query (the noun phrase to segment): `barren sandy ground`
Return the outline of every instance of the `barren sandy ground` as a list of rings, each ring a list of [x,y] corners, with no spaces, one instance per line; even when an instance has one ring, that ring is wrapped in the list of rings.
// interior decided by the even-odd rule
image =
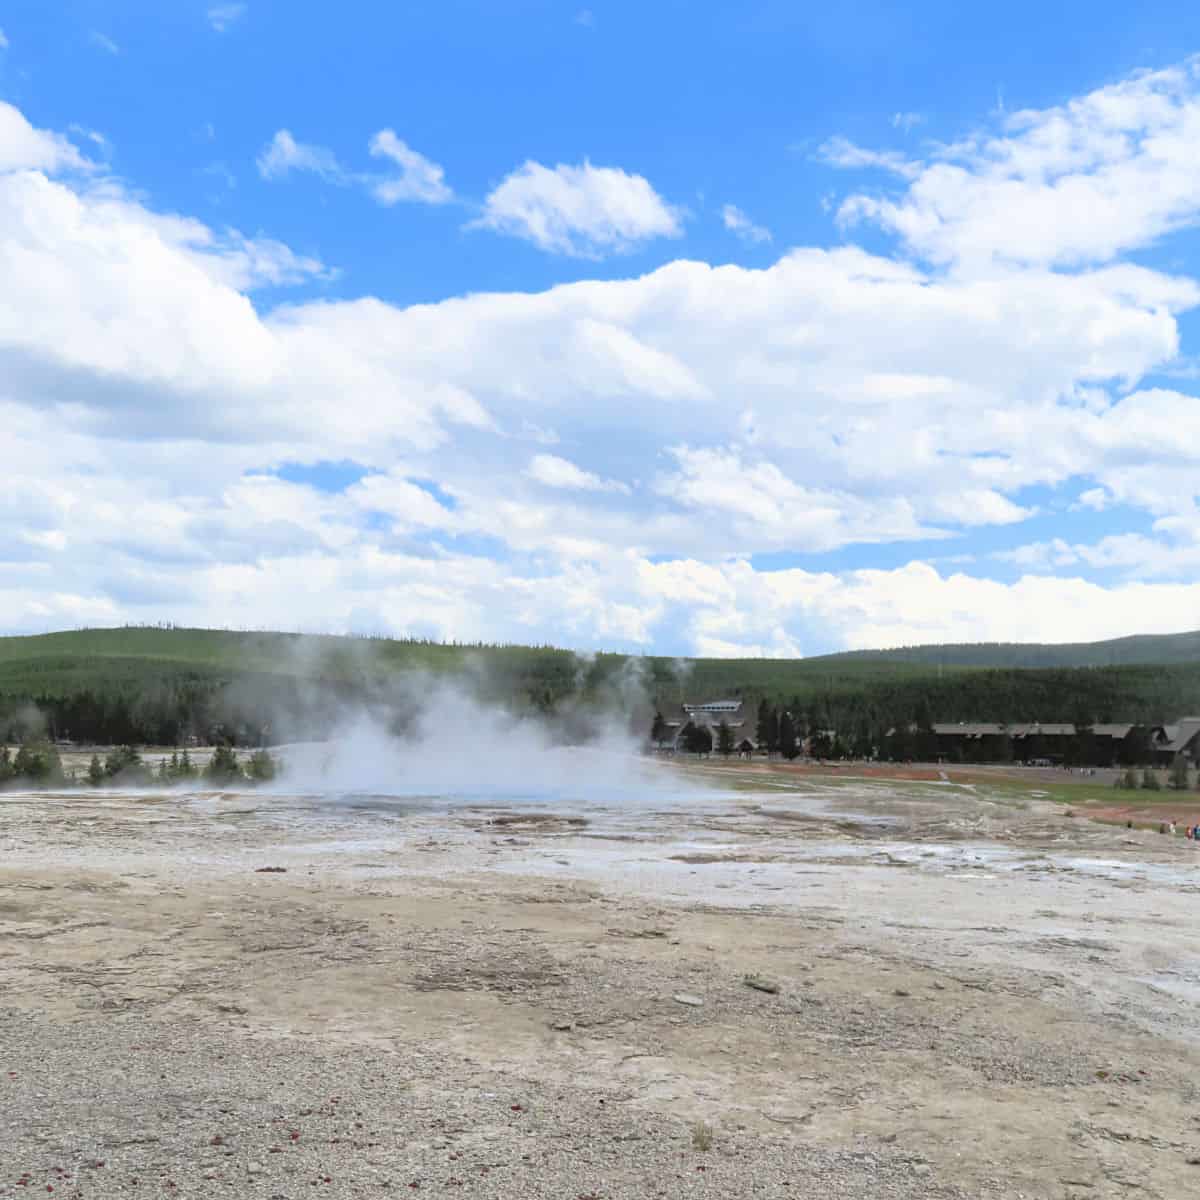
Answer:
[[[0,795],[0,1195],[301,1197],[392,1194],[616,1200],[623,1197],[1185,1197],[1200,1194],[1200,956],[1196,944],[1200,854],[1190,843],[1083,823],[1050,806],[993,801],[970,787],[851,779],[756,782],[764,791],[728,791],[753,779],[724,771],[711,795],[652,788],[643,803],[458,803],[259,795]]]

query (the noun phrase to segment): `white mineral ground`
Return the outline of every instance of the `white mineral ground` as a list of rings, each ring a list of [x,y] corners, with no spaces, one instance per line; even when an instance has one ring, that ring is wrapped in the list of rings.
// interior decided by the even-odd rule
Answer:
[[[1200,1194],[1200,852],[1188,841],[1072,820],[1061,807],[954,786],[845,779],[788,782],[725,770],[706,791],[690,786],[700,773],[661,770],[640,797],[626,778],[616,802],[595,795],[442,799],[416,796],[85,792],[0,795],[0,1195],[301,1197],[400,1194],[617,1200],[624,1197],[1183,1197]]]

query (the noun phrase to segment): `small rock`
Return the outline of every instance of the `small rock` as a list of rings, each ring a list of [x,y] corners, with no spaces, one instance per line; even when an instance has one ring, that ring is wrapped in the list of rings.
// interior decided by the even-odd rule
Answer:
[[[744,977],[745,985],[755,990],[770,994],[777,994],[779,991],[779,985],[774,982],[755,975],[748,975]]]
[[[253,1162],[247,1165],[247,1173],[250,1175],[259,1175],[264,1173],[265,1169],[261,1163]]]
[[[551,1028],[556,1031],[568,1032],[573,1030],[574,1026],[574,1022],[567,1020],[557,1020],[551,1023]]]
[[[702,998],[688,993],[677,993],[671,998],[676,1002],[683,1005],[695,1007],[703,1006],[704,1002]]]

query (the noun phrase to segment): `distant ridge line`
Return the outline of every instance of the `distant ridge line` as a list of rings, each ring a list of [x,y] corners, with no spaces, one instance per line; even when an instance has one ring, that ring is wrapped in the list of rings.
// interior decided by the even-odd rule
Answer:
[[[1132,635],[1094,642],[1046,643],[983,642],[977,643],[929,644],[882,649],[847,651],[818,657],[807,661],[825,661],[833,665],[840,661],[887,661],[934,666],[994,667],[1001,668],[1066,668],[1122,666],[1177,665],[1193,662],[1200,664],[1200,630],[1172,634]]]
[[[1053,643],[994,642],[930,644],[833,652],[828,654],[765,660],[814,666],[877,662],[915,666],[1014,669],[1037,669],[1200,664],[1200,629],[1172,634],[1131,635],[1093,642]],[[158,635],[176,646],[198,637],[212,646],[211,639],[248,640],[263,648],[273,641],[284,643],[304,641],[407,647],[454,653],[474,651],[599,654],[697,663],[764,661],[756,658],[711,659],[694,656],[618,651],[577,651],[550,643],[470,642],[382,634],[195,627],[168,623],[103,627],[90,626],[32,634],[0,635],[0,659],[11,658],[16,647],[36,653],[56,640],[64,651],[76,649],[72,643],[90,642],[89,652],[109,655],[133,648],[121,644],[131,637],[140,644],[133,653],[145,653],[144,637]]]

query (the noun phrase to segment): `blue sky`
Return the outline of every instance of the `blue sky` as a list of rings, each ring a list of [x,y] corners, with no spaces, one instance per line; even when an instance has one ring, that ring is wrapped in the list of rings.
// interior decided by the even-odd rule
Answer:
[[[12,631],[140,619],[429,633],[687,653],[793,654],[914,640],[1047,640],[1200,627],[1196,368],[1200,131],[1200,15],[1178,5],[1015,4],[987,11],[949,4],[445,3],[434,5],[88,0],[51,4],[13,0],[0,15],[0,180],[7,189],[0,399],[21,462],[0,515],[0,594]]]
[[[469,291],[543,288],[569,279],[625,277],[681,256],[765,265],[787,244],[827,245],[844,239],[821,202],[854,182],[814,158],[815,149],[832,136],[906,152],[925,139],[954,140],[1002,103],[1011,108],[1046,108],[1144,67],[1169,65],[1200,46],[1200,14],[1173,2],[1106,8],[1092,3],[1015,3],[993,13],[963,11],[962,4],[626,3],[393,4],[352,0],[336,8],[311,0],[246,5],[221,34],[206,13],[237,4],[16,0],[5,6],[4,28],[15,45],[4,68],[5,95],[37,125],[64,130],[74,123],[99,130],[113,143],[112,164],[160,207],[267,234],[337,265],[341,278],[314,294],[376,295],[400,304],[434,301]],[[516,164],[530,158],[546,163],[592,161],[644,174],[664,197],[693,211],[686,237],[601,263],[549,258],[534,248],[462,231],[471,209]],[[381,126],[395,126],[409,144],[443,164],[462,204],[381,210],[355,192],[309,182],[286,193],[256,175],[254,159],[278,128],[333,149],[352,166],[368,167],[367,137]],[[747,247],[724,229],[719,211],[733,202],[775,233],[774,246]],[[920,124],[894,126],[895,114],[914,114]],[[93,38],[110,37],[120,53],[107,53]]]

